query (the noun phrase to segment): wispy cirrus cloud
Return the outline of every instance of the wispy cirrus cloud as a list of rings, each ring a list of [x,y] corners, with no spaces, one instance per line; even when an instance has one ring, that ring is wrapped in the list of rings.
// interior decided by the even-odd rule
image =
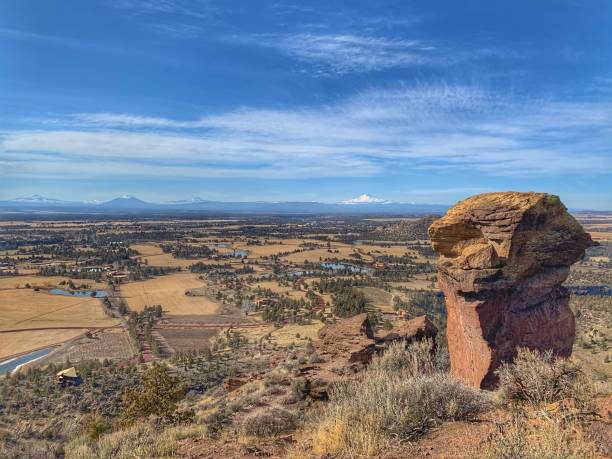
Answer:
[[[442,63],[443,57],[438,55],[437,50],[432,46],[416,40],[395,39],[379,36],[364,36],[349,34],[330,34],[300,33],[288,35],[268,35],[231,37],[234,41],[255,46],[271,48],[298,60],[313,65],[317,73],[342,74],[374,71],[397,67],[425,65],[436,65]]]
[[[472,60],[489,58],[514,59],[522,58],[525,54],[514,50],[468,44],[452,46],[440,45],[431,40],[397,38],[381,35],[318,33],[308,33],[231,36],[228,40],[236,43],[273,49],[300,62],[305,66],[304,70],[322,76],[339,75],[379,71],[395,68],[424,67],[445,67]]]
[[[168,118],[107,113],[84,113],[46,121],[45,129],[0,132],[0,156],[7,165],[7,173],[14,175],[34,175],[64,170],[64,174],[102,174],[106,172],[121,175],[206,176],[287,178],[349,176],[358,177],[443,171],[479,173],[486,176],[542,177],[578,173],[600,174],[612,172],[612,105],[608,101],[582,101],[536,100],[500,95],[478,87],[436,85],[365,91],[331,105],[287,110],[246,108],[185,121]]]
[[[111,0],[110,5],[116,8],[129,11],[135,14],[160,14],[181,16],[198,19],[205,19],[209,18],[211,14],[222,10],[219,3],[208,0]]]

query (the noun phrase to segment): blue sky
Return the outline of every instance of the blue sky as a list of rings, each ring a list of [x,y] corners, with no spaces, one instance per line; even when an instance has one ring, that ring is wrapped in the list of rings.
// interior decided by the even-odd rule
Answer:
[[[126,193],[157,202],[196,196],[217,200],[295,200],[340,201],[364,193],[395,201],[449,203],[480,192],[499,190],[545,191],[558,194],[569,207],[612,209],[612,2],[607,0],[469,1],[334,1],[284,2],[144,0],[75,1],[3,0],[0,4],[0,199],[36,194],[65,199],[107,199]]]

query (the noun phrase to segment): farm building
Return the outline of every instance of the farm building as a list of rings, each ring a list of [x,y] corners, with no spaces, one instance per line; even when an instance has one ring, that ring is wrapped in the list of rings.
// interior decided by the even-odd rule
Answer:
[[[81,377],[78,374],[74,366],[60,371],[56,374],[56,383],[62,386],[73,385],[79,385],[82,381]]]

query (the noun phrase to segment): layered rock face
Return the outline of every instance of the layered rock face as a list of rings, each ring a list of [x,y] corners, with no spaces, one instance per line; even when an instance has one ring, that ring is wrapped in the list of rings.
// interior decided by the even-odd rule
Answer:
[[[503,192],[477,195],[459,203],[431,225],[429,234],[433,249],[440,254],[438,265],[438,283],[444,293],[448,315],[447,328],[449,351],[453,374],[474,387],[491,388],[496,384],[495,370],[501,363],[513,359],[518,347],[552,351],[559,356],[570,356],[575,335],[574,316],[569,307],[569,293],[561,284],[568,276],[570,266],[584,255],[585,249],[594,244],[578,222],[570,215],[558,197],[542,193]]]
[[[365,312],[353,317],[339,320],[335,323],[324,326],[318,333],[320,339],[315,346],[319,361],[302,365],[299,369],[299,375],[305,378],[312,398],[319,399],[327,399],[329,385],[345,377],[357,374],[365,369],[375,355],[384,352],[392,343],[400,341],[406,344],[425,339],[434,339],[437,332],[435,325],[425,316],[420,316],[410,320],[400,320],[395,323],[393,328],[383,337],[374,335],[374,330]]]

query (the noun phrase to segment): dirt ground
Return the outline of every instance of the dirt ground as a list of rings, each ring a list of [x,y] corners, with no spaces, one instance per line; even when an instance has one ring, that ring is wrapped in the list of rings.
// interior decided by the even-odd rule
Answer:
[[[102,332],[96,333],[90,338],[85,336],[77,340],[68,347],[65,351],[61,351],[53,355],[50,359],[51,362],[62,363],[68,359],[72,363],[90,359],[130,359],[134,354],[127,332],[123,329],[110,329]]]

